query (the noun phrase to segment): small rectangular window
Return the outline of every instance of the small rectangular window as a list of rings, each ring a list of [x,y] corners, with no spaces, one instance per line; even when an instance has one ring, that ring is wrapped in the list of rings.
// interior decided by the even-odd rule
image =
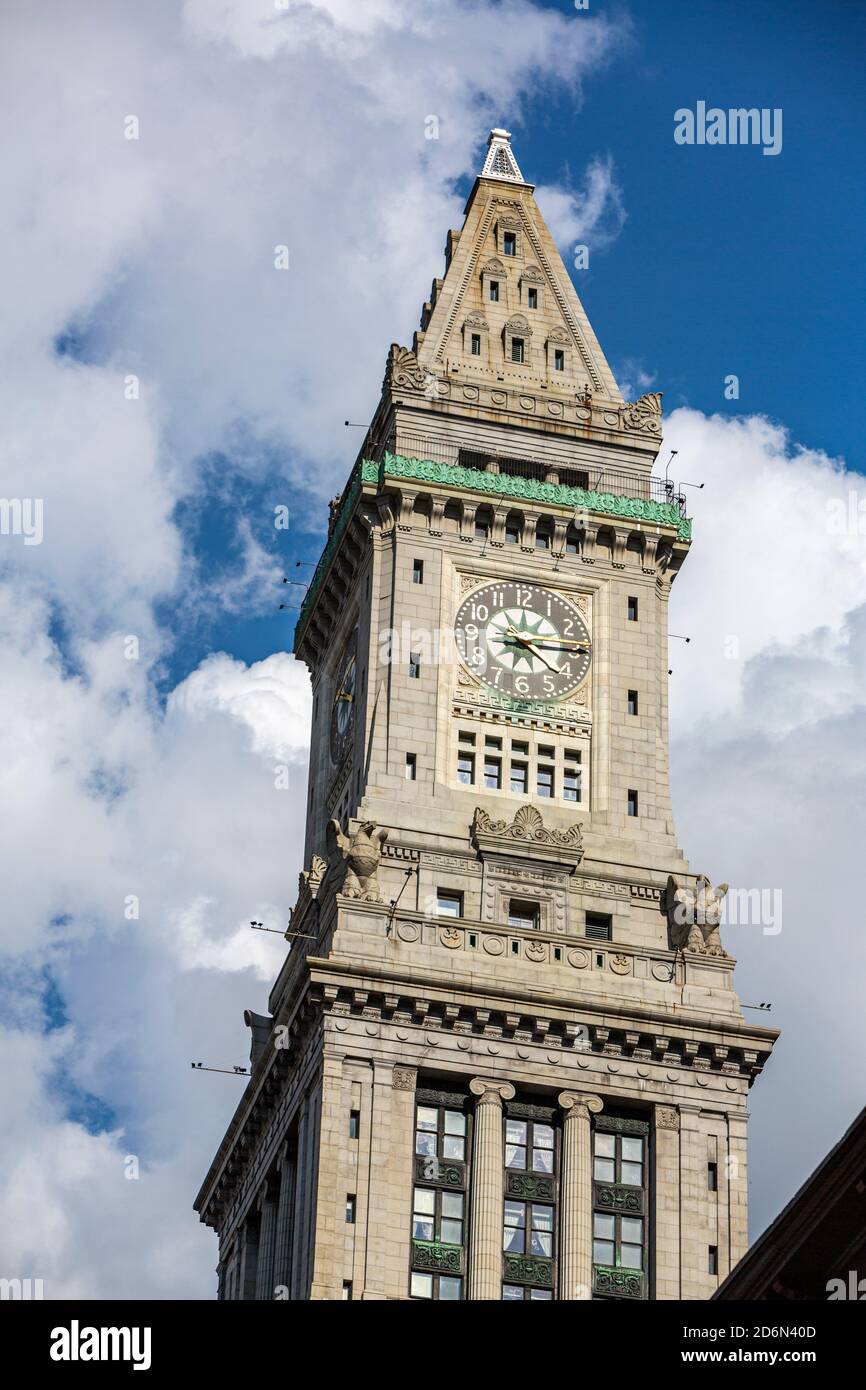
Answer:
[[[415,584],[423,584],[424,562],[417,558],[413,560],[413,565],[412,582]]]
[[[524,360],[524,339],[515,337],[511,341],[511,362],[523,364]]]
[[[539,757],[544,759],[553,760],[555,755],[555,751],[553,747],[549,746],[539,746],[538,753]]]
[[[405,779],[413,781],[417,779],[417,757],[415,753],[407,753],[405,767]]]
[[[535,544],[536,549],[550,550],[551,546],[551,533],[547,530],[543,528],[536,531]]]
[[[505,538],[507,544],[519,544],[520,540],[520,527],[518,523],[512,522],[506,523]]]
[[[457,769],[457,778],[460,783],[466,785],[472,785],[474,781],[475,758],[473,753],[460,752],[458,756]]]
[[[527,308],[534,310],[538,308],[538,290],[534,287],[529,287],[527,293]]]
[[[463,916],[463,895],[459,892],[437,889],[437,916],[458,918]]]
[[[528,791],[528,765],[524,762],[512,762],[510,772],[510,784],[509,788],[512,793],[526,795]]]
[[[460,729],[458,736],[458,740],[460,744],[464,744],[474,746],[475,742],[475,737],[474,733]]]
[[[512,741],[512,753],[516,755],[528,755],[528,743],[520,741]]]
[[[708,1247],[708,1273],[711,1275],[718,1275],[718,1248],[712,1245]]]
[[[484,764],[484,786],[488,789],[501,789],[501,760],[497,758],[485,757]]]
[[[420,678],[421,670],[421,662],[420,653],[411,652],[409,663],[409,678]]]
[[[593,940],[608,941],[612,940],[612,919],[611,915],[588,911],[585,915],[585,933],[586,937]]]
[[[491,302],[499,302],[499,281],[490,281],[489,290],[489,297]]]
[[[485,739],[485,747],[488,749],[501,750],[502,746],[502,739],[494,737],[488,736]]]
[[[475,538],[485,541],[488,539],[489,533],[489,526],[484,521],[476,521],[475,526]]]
[[[639,804],[638,791],[634,789],[629,789],[627,793],[627,815],[630,817],[637,817],[639,814]]]
[[[345,1220],[347,1224],[355,1224],[356,1218],[356,1198],[355,1194],[348,1194],[346,1198],[345,1211]]]
[[[349,1120],[349,1138],[355,1140],[359,1138],[360,1122],[360,1112],[356,1110],[351,1110]]]
[[[581,802],[581,768],[579,764],[579,753],[576,761],[567,760],[564,765],[563,774],[563,799],[572,802]]]
[[[554,770],[553,766],[539,764],[537,770],[536,789],[538,797],[551,798],[554,794]]]
[[[716,1162],[708,1162],[707,1169],[707,1186],[708,1190],[713,1192],[718,1191],[718,1168]]]
[[[506,231],[503,235],[503,254],[507,256],[516,256],[516,233]]]
[[[637,716],[638,712],[638,692],[635,690],[628,690],[628,714],[631,716]]]
[[[554,370],[558,372],[563,372],[565,367],[565,353],[563,349],[554,349]]]
[[[471,355],[476,356],[481,356],[481,335],[473,333],[471,336]]]
[[[342,1301],[352,1301],[352,1281],[343,1281],[342,1286]]]
[[[630,621],[638,621],[638,598],[634,596],[629,596],[627,600],[627,619]]]
[[[537,929],[539,925],[539,904],[512,899],[509,903],[508,918],[508,925],[514,927],[521,927],[531,929]]]

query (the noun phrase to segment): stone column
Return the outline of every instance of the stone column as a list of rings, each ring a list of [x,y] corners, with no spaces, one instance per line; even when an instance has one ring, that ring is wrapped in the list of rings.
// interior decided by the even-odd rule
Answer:
[[[282,1146],[278,1156],[278,1167],[280,1175],[279,1197],[277,1206],[274,1272],[274,1286],[288,1290],[291,1274],[292,1213],[294,1198],[294,1161],[289,1152],[288,1143]],[[286,1292],[282,1297],[289,1297]]]
[[[258,1199],[258,1204],[261,1215],[259,1243],[259,1254],[256,1275],[256,1289],[255,1296],[257,1300],[272,1300],[274,1296],[274,1268],[277,1202],[273,1183],[267,1180],[262,1185]]]
[[[654,1193],[655,1217],[654,1248],[654,1295],[657,1300],[681,1300],[681,1246],[680,1213],[681,1195],[680,1118],[679,1110],[674,1106],[656,1104],[654,1111],[655,1132]]]
[[[557,1099],[564,1112],[560,1191],[559,1300],[590,1300],[592,1285],[592,1167],[590,1115],[602,1111],[603,1103],[597,1095],[562,1092]]]
[[[257,1269],[259,1250],[259,1218],[251,1210],[247,1215],[241,1231],[241,1261],[238,1298],[242,1301],[252,1301],[256,1298]]]
[[[515,1091],[511,1084],[476,1078],[470,1081],[470,1092],[477,1097],[474,1121],[469,1238],[469,1261],[467,1285],[468,1300],[501,1300],[503,1225],[503,1165],[504,1161],[502,1101],[513,1098]]]

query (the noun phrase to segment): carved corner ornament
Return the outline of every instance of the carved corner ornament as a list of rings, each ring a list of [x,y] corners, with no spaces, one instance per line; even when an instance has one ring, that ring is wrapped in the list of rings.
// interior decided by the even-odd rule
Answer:
[[[388,355],[383,388],[392,387],[425,391],[429,374],[420,367],[416,356],[411,350],[392,342]]]
[[[673,1108],[660,1106],[656,1106],[655,1111],[655,1119],[657,1128],[673,1130],[679,1130],[680,1126],[680,1119],[679,1112]]]
[[[729,885],[725,883],[714,888],[705,874],[697,876],[694,888],[679,882],[673,874],[668,876],[665,900],[672,949],[688,950],[700,954],[727,958],[728,953],[721,946],[720,933],[721,905]]]
[[[623,425],[626,430],[657,435],[661,435],[661,405],[662,393],[646,393],[635,402],[626,404],[622,410]]]
[[[494,820],[484,808],[476,807],[471,828],[472,842],[483,857],[493,854],[518,855],[525,858],[525,850],[531,850],[530,857],[571,866],[572,873],[583,857],[582,829],[581,823],[575,823],[565,830],[547,827],[538,809],[528,803],[517,811],[512,821]]]
[[[377,878],[377,872],[382,852],[381,847],[388,834],[387,829],[379,827],[372,821],[366,821],[350,836],[344,835],[337,819],[332,819],[327,826],[328,860],[327,883],[334,891],[358,900],[377,903],[382,901]]]

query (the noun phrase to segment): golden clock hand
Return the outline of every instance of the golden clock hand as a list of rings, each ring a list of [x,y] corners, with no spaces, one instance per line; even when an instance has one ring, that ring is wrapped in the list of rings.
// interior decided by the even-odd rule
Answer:
[[[552,672],[557,673],[557,668],[552,665],[547,660],[538,648],[524,635],[520,633],[513,626],[507,629],[508,634],[512,636],[536,656]]]
[[[351,693],[341,690],[336,693],[335,701],[340,700],[347,702],[353,702],[353,696]]]

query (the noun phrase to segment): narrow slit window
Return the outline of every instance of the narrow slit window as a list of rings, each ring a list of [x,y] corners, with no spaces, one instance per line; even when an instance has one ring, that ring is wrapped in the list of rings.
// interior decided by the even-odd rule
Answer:
[[[638,598],[630,595],[627,599],[627,619],[630,621],[638,621]]]
[[[516,241],[517,243],[516,233],[512,232],[504,232],[503,237],[503,254],[512,257],[516,255]]]
[[[481,335],[473,333],[471,336],[471,356],[481,356]]]
[[[515,336],[511,341],[511,359],[513,363],[522,364],[524,361],[524,340]]]
[[[489,296],[490,302],[499,302],[499,282],[491,280],[489,286]]]
[[[627,699],[628,713],[631,716],[638,716],[638,692],[635,690],[629,690]]]
[[[708,1162],[707,1169],[707,1186],[708,1190],[714,1192],[718,1191],[718,1166],[716,1162]]]
[[[538,307],[538,291],[536,287],[529,287],[527,293],[527,307],[531,310],[536,310]]]
[[[349,1120],[349,1138],[357,1140],[359,1136],[360,1126],[360,1112],[356,1110],[351,1110]]]
[[[409,663],[409,677],[417,679],[420,678],[421,670],[421,660],[420,653],[411,652]]]
[[[416,558],[413,562],[412,582],[415,584],[423,584],[424,564],[422,560]]]
[[[355,1224],[356,1218],[356,1198],[355,1194],[348,1194],[346,1198],[345,1211],[345,1220],[347,1224]]]
[[[639,814],[639,802],[638,791],[635,789],[629,789],[627,793],[627,815],[630,817],[637,817]]]
[[[554,370],[557,372],[563,372],[565,368],[565,353],[563,349],[554,349]]]
[[[407,753],[405,767],[405,780],[415,781],[417,777],[417,755],[414,753]]]

